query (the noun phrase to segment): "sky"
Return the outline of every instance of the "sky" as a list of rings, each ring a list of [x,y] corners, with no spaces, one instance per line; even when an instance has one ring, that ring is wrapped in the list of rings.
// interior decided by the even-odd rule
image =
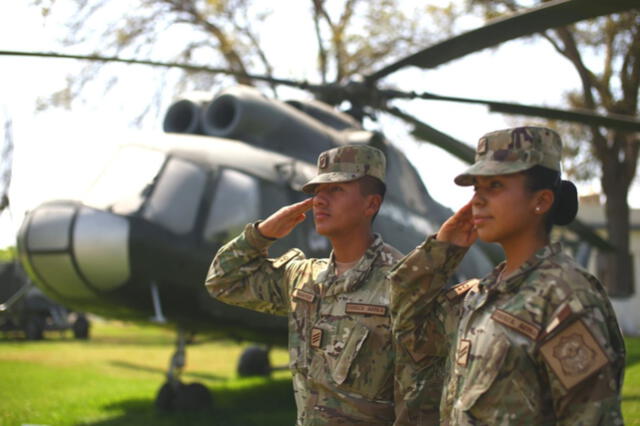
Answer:
[[[77,197],[85,193],[117,145],[161,130],[162,114],[147,118],[139,129],[130,123],[149,103],[157,85],[164,84],[146,67],[125,65],[113,67],[121,82],[106,93],[97,85],[87,85],[83,102],[76,102],[71,109],[59,108],[36,112],[37,98],[47,96],[63,87],[67,78],[80,72],[84,64],[78,61],[11,57],[0,57],[0,119],[7,116],[12,122],[14,147],[13,176],[10,192],[11,212],[0,216],[0,247],[13,245],[16,232],[26,211],[46,200]],[[536,105],[562,106],[562,92],[577,85],[577,77],[573,68],[546,44],[512,41],[496,49],[485,50],[432,70],[406,68],[387,77],[382,83],[393,85],[402,90],[427,91],[445,95],[474,97]],[[429,192],[437,201],[454,209],[462,206],[471,195],[471,189],[455,187],[451,180],[468,166],[438,148],[412,141],[408,127],[394,119],[380,117],[379,121],[366,123],[369,129],[382,130],[389,140],[403,150],[420,174]],[[288,0],[269,17],[269,30],[260,34],[268,53],[277,65],[277,76],[284,78],[304,78],[315,61],[313,34],[306,19],[291,19],[307,13],[307,2]],[[485,107],[442,102],[416,100],[397,102],[397,106],[418,117],[436,128],[472,145],[486,132],[511,126],[513,121],[502,115],[489,113]],[[57,41],[66,31],[61,22],[50,21],[44,26],[38,9],[25,2],[0,2],[0,50],[63,51]],[[640,185],[637,178],[628,200],[633,207],[640,208]],[[582,195],[600,191],[598,181],[578,185]],[[280,90],[283,99],[309,96],[303,92]],[[170,105],[171,99],[162,99],[163,104]]]

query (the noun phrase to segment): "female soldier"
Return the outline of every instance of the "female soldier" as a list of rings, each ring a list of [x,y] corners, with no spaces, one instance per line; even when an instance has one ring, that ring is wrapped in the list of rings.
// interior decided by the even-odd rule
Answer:
[[[470,202],[443,224],[436,237],[430,237],[402,260],[391,272],[392,286],[391,305],[394,337],[402,349],[399,356],[411,366],[397,380],[401,393],[422,395],[422,405],[432,405],[434,391],[441,389],[440,419],[443,424],[459,425],[476,424],[504,425],[509,424],[622,424],[620,401],[625,352],[624,344],[613,310],[601,283],[563,252],[559,243],[550,244],[549,236],[552,224],[567,225],[577,214],[577,196],[574,184],[560,179],[561,138],[552,130],[538,127],[523,127],[492,132],[479,139],[475,164],[454,180],[460,186],[474,185],[474,194]],[[478,237],[483,241],[500,243],[507,259],[484,278],[470,280],[448,289],[442,289],[467,249]],[[407,416],[420,424],[421,407],[415,406]]]

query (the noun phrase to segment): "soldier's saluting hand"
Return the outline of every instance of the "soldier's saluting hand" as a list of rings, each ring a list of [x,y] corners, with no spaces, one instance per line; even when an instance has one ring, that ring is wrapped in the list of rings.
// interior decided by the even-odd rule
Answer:
[[[283,207],[263,221],[258,224],[257,228],[260,233],[267,238],[277,239],[282,238],[289,234],[294,228],[306,218],[306,212],[313,207],[313,197],[309,199]]]

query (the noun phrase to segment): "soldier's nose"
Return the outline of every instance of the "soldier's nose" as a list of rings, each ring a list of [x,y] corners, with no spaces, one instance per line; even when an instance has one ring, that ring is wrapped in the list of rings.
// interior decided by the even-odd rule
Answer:
[[[318,191],[313,198],[313,206],[322,206],[326,205],[327,201],[325,196],[322,191]]]

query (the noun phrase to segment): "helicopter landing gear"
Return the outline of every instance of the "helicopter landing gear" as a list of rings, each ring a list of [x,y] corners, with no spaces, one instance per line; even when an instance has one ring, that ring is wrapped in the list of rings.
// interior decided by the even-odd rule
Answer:
[[[75,320],[72,325],[73,334],[76,339],[85,340],[89,339],[89,334],[90,324],[87,318],[84,314],[79,314]]]
[[[167,380],[160,388],[156,396],[155,403],[156,408],[163,411],[174,411],[199,410],[211,408],[213,404],[211,395],[208,389],[202,383],[194,383],[184,384],[180,379],[181,374],[185,365],[186,355],[186,334],[183,329],[179,329],[176,344],[176,350],[172,356],[167,374]]]
[[[272,370],[269,358],[269,347],[265,348],[260,346],[251,346],[243,351],[238,362],[237,371],[238,376],[242,377],[253,376],[269,376]]]

